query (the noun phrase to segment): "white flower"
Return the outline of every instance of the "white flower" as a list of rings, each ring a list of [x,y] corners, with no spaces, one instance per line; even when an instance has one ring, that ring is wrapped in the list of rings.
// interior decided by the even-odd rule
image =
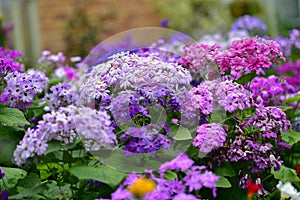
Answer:
[[[284,185],[280,180],[276,187],[280,190],[281,194],[281,198],[283,199],[287,198],[291,198],[291,200],[300,200],[300,191],[299,193],[295,187],[294,189],[294,186],[289,182],[284,183]]]

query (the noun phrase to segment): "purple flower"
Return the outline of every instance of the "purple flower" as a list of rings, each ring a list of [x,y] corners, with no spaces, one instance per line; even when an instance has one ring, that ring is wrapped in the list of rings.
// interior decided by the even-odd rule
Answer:
[[[163,163],[159,169],[160,174],[163,174],[165,171],[170,170],[178,170],[185,171],[189,169],[194,163],[194,161],[189,158],[186,154],[182,153],[180,153],[177,157],[170,161]]]
[[[227,135],[225,131],[222,127],[221,124],[213,123],[211,124],[203,124],[199,126],[197,130],[197,134],[193,141],[193,144],[194,146],[199,148],[201,152],[207,153],[211,152],[214,148],[222,146],[225,141],[226,141],[226,137]]]
[[[26,107],[30,106],[36,95],[42,92],[45,87],[47,86],[48,80],[44,73],[41,72],[36,70],[32,70],[25,73],[14,72],[9,74],[5,77],[6,82],[7,80],[7,85],[4,89],[1,95],[1,103],[8,103],[10,107],[17,108],[23,110],[23,112]]]
[[[166,27],[167,28],[169,24],[169,19],[165,19],[161,21],[160,24],[162,27]]]
[[[0,167],[0,179],[4,179],[2,178],[6,175],[5,174],[4,170]]]
[[[198,200],[200,199],[191,194],[179,193],[181,194],[179,194],[174,197],[173,196],[173,200]]]
[[[267,30],[267,26],[258,18],[253,16],[247,15],[245,15],[237,19],[234,23],[231,28],[231,31],[246,31],[255,34],[262,32],[268,31]]]
[[[205,167],[203,166],[194,166],[188,171],[186,175],[183,179],[185,181],[185,185],[188,187],[188,191],[191,192],[196,190],[200,190],[203,186],[204,187],[212,189],[213,195],[215,198],[216,196],[216,183],[219,179],[220,178],[211,172],[203,169],[205,169]]]
[[[45,102],[46,100],[48,101],[48,105],[46,109],[48,111],[58,110],[60,106],[61,107],[64,107],[72,104],[75,93],[70,89],[71,85],[67,83],[59,83],[56,85],[51,87],[50,89],[51,93],[47,93],[43,99]]]

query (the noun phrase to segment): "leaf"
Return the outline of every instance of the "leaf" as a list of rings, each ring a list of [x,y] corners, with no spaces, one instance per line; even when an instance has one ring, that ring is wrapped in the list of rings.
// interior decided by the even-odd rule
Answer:
[[[34,200],[49,199],[41,195],[40,194],[44,191],[48,189],[45,182],[44,182],[32,188],[28,189],[20,187],[18,187],[18,194],[10,196],[9,195],[9,199],[29,199]]]
[[[280,170],[276,171],[275,172],[273,167],[271,170],[271,173],[274,175],[275,179],[281,180],[283,182],[299,182],[300,180],[298,177],[295,169],[289,168],[283,165],[281,165]]]
[[[176,173],[169,170],[167,170],[164,175],[165,179],[169,180],[173,180],[178,178],[177,174]]]
[[[114,187],[118,185],[126,176],[126,174],[122,172],[112,168],[108,166],[93,167],[85,166],[76,166],[70,169],[71,174],[72,174],[81,180],[87,180],[91,179],[95,180],[100,181],[109,185],[112,187]]]
[[[285,99],[285,102],[286,104],[291,103],[296,101],[300,101],[300,94],[296,95],[292,97]]]
[[[31,173],[27,175],[24,179],[20,180],[18,185],[25,188],[32,188],[37,186],[41,184],[41,181],[38,174],[34,173]]]
[[[292,145],[298,143],[300,140],[300,133],[292,130],[288,130],[290,131],[282,132],[282,140],[289,144],[290,145]]]
[[[3,184],[2,184],[1,188],[8,190],[8,189],[12,188],[17,185],[18,181],[25,178],[27,174],[27,172],[23,170],[18,168],[14,168],[2,167],[2,168],[4,171],[5,175],[4,177],[0,182],[5,183]]]
[[[179,128],[175,127],[171,127],[171,129],[170,130],[173,136],[174,140],[188,140],[192,139],[192,137],[190,131],[186,128],[180,126]]]
[[[248,74],[244,75],[237,80],[235,82],[239,84],[244,85],[250,82],[255,76],[256,75],[254,71]]]
[[[276,107],[281,109],[281,110],[285,111],[293,109],[293,107],[289,106],[276,106]]]
[[[28,125],[30,124],[26,119],[24,115],[20,110],[12,108],[0,108],[0,121],[8,126],[12,126],[20,124]]]
[[[231,184],[228,180],[228,179],[222,176],[221,175],[219,179],[216,183],[216,187],[225,188],[229,188],[233,186]]]
[[[233,169],[231,165],[229,165],[231,164],[227,162],[225,163],[224,163],[214,171],[215,174],[219,176],[224,176],[231,177],[236,176],[236,174]]]

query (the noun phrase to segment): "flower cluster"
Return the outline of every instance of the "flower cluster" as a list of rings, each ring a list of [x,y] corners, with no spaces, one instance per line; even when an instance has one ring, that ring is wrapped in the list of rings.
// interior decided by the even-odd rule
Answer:
[[[259,18],[252,16],[248,15],[244,15],[236,20],[234,24],[232,26],[230,31],[245,31],[249,33],[256,34],[262,32],[262,33],[267,31],[267,27]]]
[[[198,200],[198,198],[192,194],[187,194],[196,191],[202,190],[200,189],[205,188],[212,189],[213,196],[216,197],[216,183],[219,179],[219,177],[207,170],[205,166],[192,166],[194,161],[189,158],[185,153],[181,153],[174,159],[162,165],[159,170],[159,177],[155,176],[153,172],[149,170],[146,170],[146,174],[148,174],[149,178],[136,174],[129,174],[127,178],[111,196],[111,200],[119,200],[124,199],[133,200],[137,197],[147,200],[151,200],[160,199],[164,200],[171,199],[175,199]],[[179,171],[186,172],[185,176],[181,178],[170,179],[166,179],[164,175],[166,170]]]
[[[286,115],[280,108],[259,106],[256,110],[256,114],[250,118],[246,125],[251,125],[255,128],[259,129],[261,132],[263,137],[268,138],[272,138],[276,139],[281,140],[281,132],[289,130],[291,128],[291,124],[289,120],[286,119]]]
[[[283,78],[287,81],[287,83],[291,84],[293,86],[298,90],[300,89],[300,61],[294,62],[296,63],[290,62],[286,63],[281,66],[277,67],[276,70],[279,74],[281,74]]]
[[[289,37],[287,38],[280,36],[276,38],[275,37],[275,41],[279,43],[281,47],[281,51],[283,52],[284,56],[288,57],[291,56],[292,52],[293,52],[293,48],[300,49],[300,30],[296,29],[292,29],[289,33]]]
[[[45,75],[45,74],[37,70],[33,70],[26,73],[15,72],[11,73],[9,73],[5,78],[6,82],[7,80],[7,85],[4,89],[1,95],[1,103],[8,103],[10,107],[17,108],[23,110],[27,107],[30,106],[36,95],[42,92],[44,88],[46,88],[48,82],[48,78]]]
[[[184,47],[184,54],[180,60],[178,61],[179,63],[193,72],[196,73],[202,70],[207,65],[212,65],[213,63],[212,62],[214,58],[219,52],[220,46],[216,44],[211,45],[205,44],[201,44],[193,43],[191,44],[186,44]]]
[[[260,69],[265,69],[270,68],[273,62],[278,64],[278,58],[285,61],[285,59],[280,51],[280,47],[279,44],[272,40],[268,40],[263,38],[254,37],[256,38],[243,38],[239,40],[236,40],[231,44],[229,49],[221,52],[215,56],[214,60],[220,67],[221,71],[225,72],[230,69],[239,72],[249,73],[251,71],[256,71]]]
[[[23,64],[19,63],[18,60],[23,54],[22,52],[15,50],[11,50],[0,47],[0,77],[4,77],[8,73],[17,71],[18,72],[22,72],[24,67]]]
[[[274,148],[272,144],[267,142],[263,144],[259,144],[259,143],[254,141],[249,137],[244,136],[240,135],[242,136],[236,136],[234,140],[229,148],[226,156],[227,156],[228,161],[233,162],[237,162],[246,161],[251,163],[252,164],[248,164],[249,168],[249,170],[253,173],[259,173],[263,171],[265,169],[270,169],[273,165],[275,170],[279,170],[282,162],[280,159],[280,157],[276,158],[274,157],[275,151],[274,153]]]
[[[170,63],[164,62],[158,57],[151,55],[151,54],[146,57],[140,56],[134,53],[126,52],[121,52],[123,53],[115,54],[106,62],[93,67],[92,71],[83,77],[80,91],[82,97],[89,101],[107,96],[109,92],[108,88],[117,86],[125,90],[130,88],[137,89],[149,85],[161,85],[170,88],[174,88],[175,86],[180,84],[188,86],[191,80],[191,76],[189,72],[181,66],[175,63]]]
[[[47,93],[43,99],[44,101],[48,101],[45,110],[50,111],[58,110],[60,106],[61,107],[64,107],[72,104],[73,100],[75,94],[74,94],[73,90],[70,89],[71,85],[67,83],[60,83],[56,85],[51,87],[50,89],[51,93]]]
[[[265,106],[270,105],[280,105],[285,102],[284,101],[286,95],[295,93],[296,89],[286,81],[284,79],[282,80],[278,77],[273,75],[266,78],[262,77],[255,77],[251,82],[249,87],[253,92],[253,98],[255,103],[257,104],[261,104]]]
[[[120,140],[126,144],[124,148],[124,153],[125,155],[129,155],[137,153],[154,153],[161,148],[168,148],[172,142],[172,138],[169,131],[168,127],[165,125],[162,130],[160,126],[153,124],[148,124],[148,125],[140,127],[132,127],[128,130],[121,136],[120,135]]]
[[[193,144],[194,146],[199,148],[201,152],[205,153],[209,153],[210,152],[215,148],[217,148],[223,145],[223,144],[226,140],[226,137],[227,135],[225,131],[222,127],[221,124],[216,123],[212,123],[210,124],[204,124],[199,126],[196,132],[197,132],[197,134],[193,141]]]
[[[102,147],[108,148],[109,147],[114,147],[117,143],[116,136],[114,133],[114,128],[111,120],[109,115],[104,111],[98,111],[94,109],[87,107],[83,107],[81,108],[77,108],[76,113],[74,117],[74,121],[76,128],[77,133],[83,138],[84,142],[85,149],[89,151],[98,151]]]

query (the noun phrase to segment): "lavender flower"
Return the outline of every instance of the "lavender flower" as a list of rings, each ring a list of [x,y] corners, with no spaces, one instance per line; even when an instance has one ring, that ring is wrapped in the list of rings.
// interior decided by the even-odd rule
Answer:
[[[216,183],[219,179],[219,177],[213,174],[213,173],[204,169],[207,167],[203,166],[194,166],[189,170],[183,180],[188,188],[188,191],[191,192],[196,190],[200,190],[203,186],[204,187],[212,189],[213,196],[216,197]]]
[[[245,15],[237,19],[234,23],[231,28],[231,31],[236,31],[241,30],[246,31],[248,32],[256,35],[258,33],[263,33],[267,31],[267,26],[258,18],[253,16],[247,15]]]
[[[17,61],[23,56],[23,53],[19,51],[15,50],[11,50],[0,47],[0,77],[2,78],[9,73],[17,71],[18,72],[22,72],[24,67],[24,65]]]
[[[7,80],[7,85],[4,89],[1,95],[1,103],[8,103],[10,107],[18,108],[22,110],[31,105],[32,101],[33,101],[35,96],[43,91],[43,90],[47,85],[48,79],[45,75],[45,74],[37,70],[33,70],[26,73],[23,73],[15,72],[8,74],[5,78],[6,82]]]
[[[75,93],[70,89],[71,85],[67,83],[60,83],[56,85],[51,87],[50,89],[51,93],[47,93],[43,99],[45,101],[47,100],[48,105],[45,109],[48,111],[52,111],[60,109],[58,108],[60,107],[64,107],[72,104]]]
[[[226,140],[227,133],[226,135],[226,133],[222,127],[221,124],[213,123],[211,124],[203,124],[199,126],[197,130],[197,134],[193,141],[193,144],[194,146],[199,148],[201,152],[207,153],[211,152],[213,148],[221,147]]]
[[[189,169],[194,163],[195,162],[186,155],[187,154],[181,153],[180,153],[177,157],[170,161],[163,163],[159,169],[160,174],[164,174],[165,171],[170,170],[178,170],[185,171]]]
[[[5,174],[4,170],[0,167],[0,179],[4,179],[2,178],[6,175]]]

